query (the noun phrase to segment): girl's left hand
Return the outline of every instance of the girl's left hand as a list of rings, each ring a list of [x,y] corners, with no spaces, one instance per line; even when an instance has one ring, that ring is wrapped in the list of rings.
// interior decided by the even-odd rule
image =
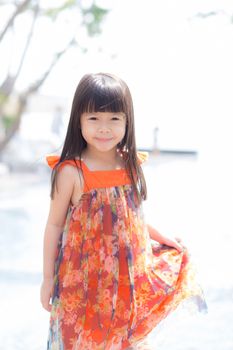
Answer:
[[[181,239],[182,238],[176,237],[174,239],[172,238],[166,238],[162,243],[168,246],[173,247],[179,251],[179,252],[183,252],[187,249],[185,245],[183,243]]]

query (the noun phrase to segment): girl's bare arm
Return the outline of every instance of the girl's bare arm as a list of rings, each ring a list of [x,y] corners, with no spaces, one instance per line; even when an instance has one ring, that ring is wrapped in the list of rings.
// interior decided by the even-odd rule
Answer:
[[[55,185],[54,198],[50,202],[50,208],[44,234],[43,249],[43,275],[44,279],[49,279],[53,278],[54,274],[54,267],[56,250],[60,234],[63,230],[65,222],[66,215],[73,191],[74,187],[74,167],[68,165],[59,170],[57,177],[57,189]]]
[[[55,262],[58,243],[59,238],[64,228],[68,208],[74,192],[76,199],[82,194],[82,185],[79,175],[77,178],[77,169],[71,165],[67,165],[59,170],[57,177],[57,189],[55,186],[54,197],[50,202],[50,208],[44,234],[43,251],[43,279],[40,291],[40,300],[43,308],[50,312],[52,308],[52,304],[50,300],[52,296],[54,284],[54,272]]]
[[[148,224],[147,223],[147,228],[151,239],[152,239],[162,244],[166,244],[167,245],[175,248],[179,251],[183,251],[186,247],[183,244],[181,239],[177,237],[173,238],[165,236],[158,232],[155,228]]]

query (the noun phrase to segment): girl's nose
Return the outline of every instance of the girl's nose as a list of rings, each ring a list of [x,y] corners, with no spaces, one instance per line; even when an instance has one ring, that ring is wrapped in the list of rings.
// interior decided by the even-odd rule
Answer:
[[[104,124],[103,124],[99,126],[99,132],[103,133],[108,132],[106,133],[110,132],[110,127],[108,125]]]

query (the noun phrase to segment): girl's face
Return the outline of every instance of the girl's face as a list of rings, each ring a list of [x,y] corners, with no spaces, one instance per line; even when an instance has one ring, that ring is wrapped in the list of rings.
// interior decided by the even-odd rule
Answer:
[[[82,113],[80,121],[82,134],[89,147],[91,146],[95,148],[96,150],[104,152],[109,151],[117,147],[117,145],[123,138],[125,134],[126,128],[126,117],[124,113],[119,112],[115,113],[111,112],[94,112],[90,113]]]

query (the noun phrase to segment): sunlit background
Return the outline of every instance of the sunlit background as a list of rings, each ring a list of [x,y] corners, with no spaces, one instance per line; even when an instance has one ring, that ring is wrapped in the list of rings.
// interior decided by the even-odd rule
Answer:
[[[200,282],[203,287],[209,309],[208,314],[182,317],[182,313],[173,314],[152,336],[153,349],[160,350],[233,350],[233,283],[231,267],[233,263],[233,187],[232,136],[233,112],[232,93],[233,71],[233,0],[165,0],[161,1],[103,0],[64,1],[2,0],[0,4],[0,153],[0,218],[1,222],[0,245],[0,302],[1,314],[0,323],[1,335],[0,350],[45,350],[50,316],[40,305],[39,290],[42,277],[42,242],[49,204],[50,171],[45,161],[45,156],[50,153],[60,154],[64,138],[74,92],[79,80],[85,73],[110,72],[118,75],[126,81],[131,91],[134,102],[137,144],[139,149],[146,150],[150,153],[150,159],[144,167],[150,196],[144,205],[146,219],[164,234],[181,236],[190,250],[196,265]]]

